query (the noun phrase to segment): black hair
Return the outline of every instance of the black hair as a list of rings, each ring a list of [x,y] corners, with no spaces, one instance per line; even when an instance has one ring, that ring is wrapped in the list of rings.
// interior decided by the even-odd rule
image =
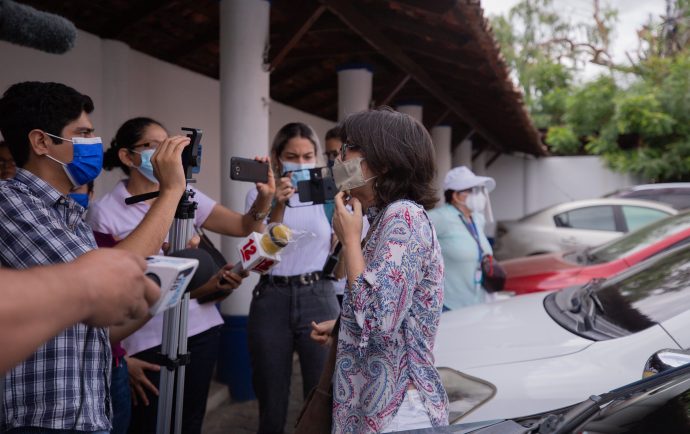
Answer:
[[[434,183],[436,172],[435,152],[430,135],[424,126],[409,115],[395,111],[388,106],[352,114],[343,121],[342,135],[343,141],[362,151],[369,168],[377,175],[374,187],[377,206],[383,207],[397,200],[404,199],[412,200],[428,209],[432,209],[438,200]]]
[[[306,138],[314,145],[314,153],[317,154],[319,147],[319,141],[317,135],[311,127],[303,123],[297,122],[285,124],[275,135],[271,148],[271,156],[275,169],[283,169],[278,167],[280,165],[279,158],[288,142],[294,138]]]
[[[449,189],[444,191],[444,195],[445,203],[450,204],[451,204],[453,199],[453,194],[456,192],[453,190]]]
[[[24,167],[29,158],[31,145],[29,139],[29,134],[32,130],[37,129],[56,136],[60,136],[65,126],[79,118],[83,112],[90,113],[95,109],[91,98],[64,84],[49,82],[22,82],[13,85],[8,88],[0,99],[0,130],[18,167]],[[54,143],[61,143],[61,139],[51,138]]]
[[[341,125],[339,124],[334,127],[330,129],[326,132],[325,138],[325,142],[326,141],[333,139],[337,139],[342,141],[341,130]]]
[[[119,156],[119,149],[125,149],[132,150],[135,143],[140,140],[148,126],[153,125],[157,125],[164,129],[166,128],[160,122],[148,117],[137,117],[128,120],[121,125],[112,141],[110,146],[104,154],[103,164],[103,168],[109,171],[115,168],[120,168],[125,174],[130,175],[130,168],[122,162]]]

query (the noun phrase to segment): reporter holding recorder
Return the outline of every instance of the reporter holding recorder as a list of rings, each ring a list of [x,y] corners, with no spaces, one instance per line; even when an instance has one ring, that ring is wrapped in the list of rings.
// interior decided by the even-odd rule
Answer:
[[[310,323],[323,321],[338,316],[339,307],[331,281],[322,279],[322,271],[329,253],[332,229],[323,205],[292,207],[287,205],[300,205],[290,177],[298,177],[305,172],[295,172],[315,167],[318,153],[318,139],[311,127],[302,123],[289,123],[281,128],[274,138],[271,149],[271,160],[278,176],[290,171],[295,174],[281,177],[276,188],[276,202],[270,216],[270,222],[283,223],[295,231],[303,231],[311,234],[295,241],[281,253],[281,261],[266,275],[262,276],[253,292],[248,321],[248,336],[253,375],[253,387],[259,402],[259,433],[282,433],[286,422],[293,353],[298,352],[303,380],[303,392],[305,397],[317,383],[327,356],[325,349],[309,338]],[[251,190],[247,196],[248,209],[258,193]]]
[[[128,120],[119,128],[111,145],[105,155],[104,168],[110,170],[118,167],[129,177],[116,185],[114,189],[92,205],[87,220],[95,231],[111,235],[117,240],[122,239],[137,226],[156,199],[125,206],[124,200],[128,197],[156,191],[160,188],[151,168],[150,157],[159,145],[176,138],[170,137],[160,122],[150,118],[140,117]],[[186,372],[183,417],[183,433],[200,433],[212,374],[218,351],[219,328],[223,321],[213,303],[200,304],[194,299],[223,289],[228,296],[241,282],[242,276],[229,272],[233,265],[228,265],[217,274],[214,282],[191,292],[188,317],[188,349],[193,356]],[[122,345],[130,356],[130,380],[137,391],[140,404],[133,407],[130,432],[155,432],[158,390],[153,386],[159,383],[159,367],[155,364],[163,333],[163,314],[158,314],[140,329],[122,341]],[[193,200],[199,204],[195,214],[195,225],[224,235],[244,236],[263,227],[263,218],[270,207],[275,189],[273,178],[269,173],[269,183],[257,185],[258,197],[249,212],[243,215],[228,209],[193,188],[195,195]],[[221,284],[221,277],[226,281]]]
[[[436,169],[432,141],[426,129],[410,116],[384,108],[352,114],[344,120],[342,132],[344,141],[341,158],[335,163],[333,171],[336,184],[341,192],[337,194],[333,227],[343,245],[348,283],[344,297],[338,338],[333,380],[333,433],[363,433],[388,432],[448,425],[448,399],[434,364],[433,349],[443,303],[443,260],[435,232],[425,208],[431,208],[436,201],[433,183]],[[334,321],[314,325],[313,337],[321,343],[328,342]],[[368,217],[371,226],[362,249],[360,242],[363,212]],[[352,205],[353,212],[347,211],[346,204]]]

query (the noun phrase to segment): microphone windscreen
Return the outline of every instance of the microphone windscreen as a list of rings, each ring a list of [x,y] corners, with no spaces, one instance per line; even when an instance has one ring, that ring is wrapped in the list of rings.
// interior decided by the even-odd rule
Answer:
[[[62,54],[74,47],[77,34],[76,28],[72,22],[55,14],[39,11],[30,6],[19,4],[11,0],[0,0],[0,39],[16,44],[33,48],[53,54]]]
[[[170,254],[170,256],[176,257],[197,259],[199,261],[199,265],[190,283],[187,288],[188,292],[198,288],[204,284],[216,274],[219,270],[210,254],[204,250],[200,249],[183,249]]]

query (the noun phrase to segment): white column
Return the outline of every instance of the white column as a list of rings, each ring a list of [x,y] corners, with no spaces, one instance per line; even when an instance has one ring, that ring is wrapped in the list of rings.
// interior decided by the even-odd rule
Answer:
[[[446,174],[451,168],[451,151],[452,127],[447,125],[440,125],[432,128],[431,133],[432,139],[435,149],[437,170],[436,183],[439,193],[443,194],[443,181]]]
[[[453,151],[452,158],[452,166],[455,167],[462,166],[466,166],[470,169],[472,169],[472,141],[469,139],[467,139],[458,144]]]
[[[231,181],[229,175],[230,157],[235,156],[250,157],[268,153],[269,141],[269,74],[264,66],[263,52],[269,41],[270,2],[264,0],[221,0],[220,5],[220,73],[221,110],[221,195],[223,205],[244,214],[246,194],[255,184]],[[257,275],[244,280],[243,285],[222,303],[222,312],[227,315],[247,315],[251,298],[251,290],[257,281]],[[223,237],[221,243],[222,251],[228,261],[234,262],[240,259],[237,250],[238,238]]]
[[[107,113],[107,117],[101,115],[101,124],[98,129],[98,133],[104,140],[104,151],[110,147],[110,139],[115,137],[117,130],[125,121],[133,116],[130,110],[130,104],[129,97],[130,93],[129,76],[130,47],[121,41],[105,39],[101,41],[102,54],[102,106],[96,109],[102,113]],[[95,199],[100,197],[113,189],[119,180],[126,176],[120,169],[109,171],[103,170],[95,182],[94,191]]]
[[[338,120],[342,121],[347,115],[368,109],[372,98],[373,76],[372,70],[368,66],[361,65],[359,66],[351,66],[338,69]]]
[[[417,104],[409,103],[411,104],[403,104],[396,106],[396,110],[400,112],[405,113],[411,116],[423,124],[423,105]]]

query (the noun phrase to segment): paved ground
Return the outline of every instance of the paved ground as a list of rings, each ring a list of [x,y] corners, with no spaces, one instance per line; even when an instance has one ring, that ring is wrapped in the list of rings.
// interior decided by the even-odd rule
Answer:
[[[211,387],[202,434],[245,434],[256,433],[258,426],[258,404],[257,400],[242,402],[231,402],[227,386],[214,382]],[[285,427],[285,433],[292,433],[295,422],[302,405],[302,384],[299,364],[296,357],[293,361],[293,372],[291,384],[291,394],[288,412],[288,420]]]

